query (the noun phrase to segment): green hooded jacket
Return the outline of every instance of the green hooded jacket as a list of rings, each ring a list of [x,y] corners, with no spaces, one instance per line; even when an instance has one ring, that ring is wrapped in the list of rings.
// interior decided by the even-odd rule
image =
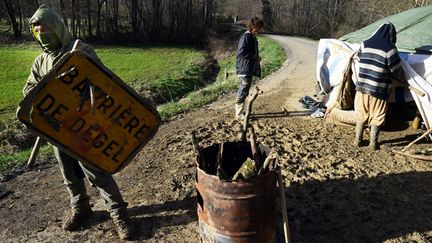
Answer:
[[[60,16],[52,9],[45,5],[41,5],[30,19],[30,25],[37,23],[39,23],[49,27],[61,42],[61,47],[56,51],[50,53],[41,46],[44,53],[36,57],[32,65],[30,74],[23,89],[23,94],[26,95],[34,88],[44,75],[48,73],[52,68],[61,58],[67,52],[72,50],[74,43],[72,37]],[[84,52],[98,62],[101,63],[94,50],[90,45],[80,42],[78,49]],[[37,39],[36,41],[41,44]]]

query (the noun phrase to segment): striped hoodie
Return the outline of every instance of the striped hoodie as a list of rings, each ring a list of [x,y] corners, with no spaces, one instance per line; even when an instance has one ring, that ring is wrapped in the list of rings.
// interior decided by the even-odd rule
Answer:
[[[402,65],[398,51],[395,45],[396,41],[396,29],[390,22],[386,22],[378,28],[378,30],[368,39],[363,42],[360,49],[359,56],[360,61],[359,80],[358,79],[356,90],[362,93],[370,95],[379,99],[388,100],[391,91],[392,79],[395,78],[402,80]]]

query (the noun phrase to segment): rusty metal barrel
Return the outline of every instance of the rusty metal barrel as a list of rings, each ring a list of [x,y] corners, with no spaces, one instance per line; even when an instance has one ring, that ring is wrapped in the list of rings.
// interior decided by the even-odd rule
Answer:
[[[262,243],[269,242],[274,242],[276,227],[276,187],[277,173],[275,169],[246,181],[225,181],[221,179],[213,173],[216,168],[211,168],[215,161],[216,156],[218,152],[218,144],[203,149],[203,154],[206,162],[210,168],[205,171],[197,165],[197,176],[196,180],[197,196],[197,210],[199,221],[199,229],[202,242],[258,242]],[[224,151],[225,155],[223,161],[228,174],[233,174],[235,169],[240,167],[241,163],[251,154],[250,144],[246,142],[229,142],[224,144]],[[260,145],[261,156],[265,159],[269,152],[267,147]]]

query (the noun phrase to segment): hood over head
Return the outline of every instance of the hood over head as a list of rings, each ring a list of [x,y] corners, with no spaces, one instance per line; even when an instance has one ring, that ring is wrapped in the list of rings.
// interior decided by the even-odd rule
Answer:
[[[395,44],[396,44],[396,29],[392,23],[387,21],[386,22],[382,24],[368,40],[377,39],[390,42],[390,43]]]
[[[32,28],[33,24],[39,23],[49,27],[60,42],[62,47],[68,45],[72,39],[70,34],[61,17],[51,8],[45,5],[41,5],[36,11],[30,19],[30,25]],[[45,52],[51,52],[47,48],[42,45],[41,41],[34,36],[37,41],[41,44],[42,48]]]

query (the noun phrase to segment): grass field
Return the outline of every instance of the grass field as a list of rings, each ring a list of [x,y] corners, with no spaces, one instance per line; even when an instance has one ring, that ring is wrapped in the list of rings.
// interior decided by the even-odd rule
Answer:
[[[165,119],[177,114],[197,108],[216,100],[219,96],[232,91],[238,87],[238,78],[235,72],[235,67],[236,57],[235,54],[224,60],[219,61],[220,71],[215,82],[198,91],[192,92],[181,102],[170,102],[163,104],[158,107],[158,110],[163,118]],[[286,58],[284,50],[274,41],[268,38],[258,36],[260,55],[262,59],[261,61],[262,77],[266,76],[280,67]],[[225,78],[225,72],[228,72],[228,78]]]
[[[197,87],[203,87],[205,78],[210,74],[205,71],[208,64],[206,52],[189,47],[155,46],[150,47],[136,46],[95,46],[96,52],[105,65],[130,85],[136,89],[144,87],[160,94],[167,102],[157,107],[161,115],[165,119],[177,114],[197,108],[216,100],[220,95],[235,90],[239,84],[235,72],[235,54],[223,60],[219,60],[220,70],[215,82],[203,88],[196,91]],[[31,65],[35,57],[40,54],[40,50],[35,44],[24,44],[18,45],[0,46],[0,88],[3,92],[0,98],[0,139],[7,140],[7,127],[17,127],[17,122],[14,114],[17,105],[22,98],[21,92],[29,73]],[[282,65],[285,58],[284,52],[280,46],[270,39],[259,37],[262,71],[264,77]],[[27,160],[30,153],[30,148],[18,151],[6,152],[0,144],[0,171]],[[48,155],[52,152],[47,144],[42,150],[42,155]],[[187,96],[180,102],[176,101],[187,93]],[[225,79],[225,70],[229,73],[229,77]]]
[[[3,93],[0,97],[0,109],[3,114],[9,110],[14,110],[19,102],[22,98],[21,90],[29,74],[31,65],[35,57],[40,53],[40,49],[27,45],[16,45],[11,46],[0,46],[0,89]]]
[[[206,73],[206,53],[202,51],[189,47],[171,47],[167,46],[153,47],[120,47],[114,48],[106,46],[100,46],[95,49],[99,56],[106,66],[108,67],[128,84],[135,88],[144,87],[159,94],[165,101],[173,101],[194,89],[195,86],[203,86],[202,80],[209,73]]]
[[[157,92],[168,101],[176,100],[174,99],[188,92],[196,85],[202,84],[204,66],[206,65],[206,53],[197,49],[184,47],[183,48],[166,46],[150,47],[135,46],[137,47],[96,46],[96,51],[102,62],[127,83],[136,88],[142,86],[146,87],[153,91]],[[0,121],[9,120],[18,103],[22,99],[22,95],[21,91],[29,74],[31,65],[35,57],[40,54],[40,49],[35,45],[28,45],[6,46],[0,46],[0,89],[3,93],[0,97]]]

